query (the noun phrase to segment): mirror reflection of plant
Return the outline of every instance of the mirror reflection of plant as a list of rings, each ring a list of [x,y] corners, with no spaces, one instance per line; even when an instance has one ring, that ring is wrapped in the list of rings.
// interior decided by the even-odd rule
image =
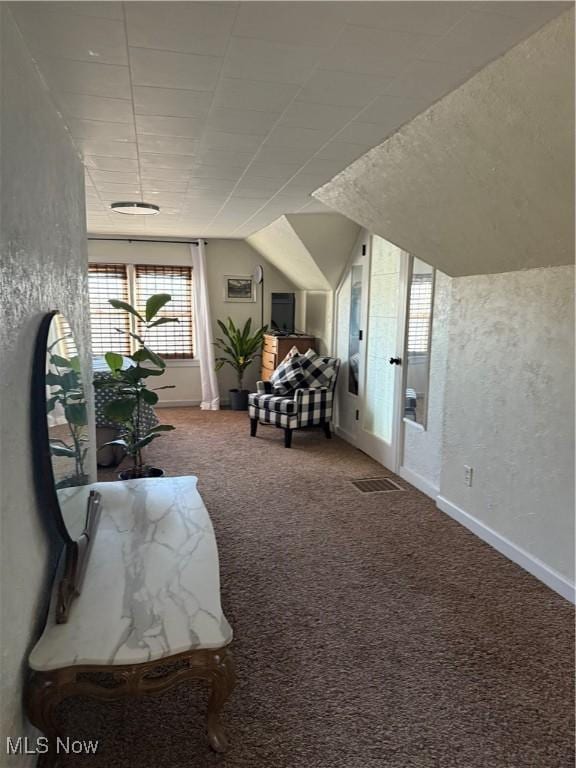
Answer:
[[[52,413],[59,405],[62,409],[71,440],[71,445],[62,439],[50,438],[50,451],[53,456],[75,460],[74,473],[66,476],[56,483],[56,487],[60,488],[84,484],[88,480],[85,470],[85,462],[88,449],[87,445],[88,439],[86,431],[87,423],[87,409],[84,391],[81,380],[80,361],[78,356],[67,358],[53,351],[66,337],[61,337],[47,348],[47,359],[50,369],[46,375],[46,383],[50,388],[50,396],[47,400],[46,407],[47,414]]]
[[[125,368],[125,358],[120,354],[111,351],[104,355],[111,374],[105,378],[93,381],[95,388],[112,390],[117,397],[105,405],[103,411],[108,420],[118,423],[121,427],[120,437],[105,444],[121,446],[133,462],[132,472],[134,477],[145,476],[147,469],[143,461],[142,450],[164,432],[172,431],[174,427],[170,425],[157,425],[146,431],[143,430],[143,404],[154,406],[159,400],[156,391],[174,387],[169,385],[148,389],[146,379],[163,375],[166,367],[164,360],[147,346],[146,339],[148,333],[151,329],[167,323],[179,322],[177,318],[157,317],[158,313],[172,298],[170,294],[155,294],[147,300],[143,316],[129,303],[109,298],[109,303],[116,309],[124,310],[137,318],[142,329],[141,334],[117,328],[117,332],[128,335],[138,342],[139,348],[127,357],[133,364]]]
[[[260,354],[264,336],[268,326],[264,326],[251,334],[251,317],[247,320],[243,328],[237,327],[229,316],[226,326],[222,321],[218,320],[218,324],[224,334],[224,338],[218,336],[214,344],[224,355],[216,358],[216,370],[220,370],[226,364],[230,365],[236,372],[239,391],[243,390],[243,382],[246,369],[251,365],[255,358]]]

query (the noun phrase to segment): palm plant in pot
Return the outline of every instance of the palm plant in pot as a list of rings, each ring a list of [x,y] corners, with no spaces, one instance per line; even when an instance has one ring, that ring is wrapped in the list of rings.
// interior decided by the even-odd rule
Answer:
[[[164,374],[166,365],[163,359],[146,345],[146,334],[153,328],[166,323],[178,322],[178,318],[158,317],[158,313],[172,299],[170,294],[155,294],[147,300],[143,315],[129,303],[113,299],[108,300],[114,308],[124,310],[138,319],[140,333],[119,329],[115,330],[133,337],[138,343],[138,350],[126,357],[114,352],[106,352],[105,359],[110,371],[108,376],[94,381],[94,387],[112,390],[113,399],[104,406],[104,415],[108,419],[119,424],[121,431],[119,437],[105,444],[122,447],[133,465],[119,474],[120,479],[162,476],[163,470],[144,464],[143,449],[163,433],[174,430],[173,425],[159,424],[145,430],[143,423],[143,404],[154,406],[158,401],[157,390],[173,388],[169,385],[152,388],[147,387],[147,380],[156,378]]]
[[[231,366],[236,372],[238,384],[237,388],[230,389],[230,406],[232,410],[247,410],[249,390],[244,389],[244,377],[246,369],[253,363],[254,359],[260,355],[264,336],[268,326],[264,326],[252,333],[252,318],[248,319],[242,329],[236,326],[233,320],[229,317],[226,324],[219,320],[218,324],[223,333],[223,337],[218,337],[214,343],[222,355],[216,358],[216,370],[220,370],[226,364]]]

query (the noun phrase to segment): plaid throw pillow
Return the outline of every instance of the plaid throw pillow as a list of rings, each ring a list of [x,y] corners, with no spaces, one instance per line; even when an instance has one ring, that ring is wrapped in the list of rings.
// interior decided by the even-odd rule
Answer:
[[[301,363],[302,357],[298,357],[289,359],[279,365],[272,374],[269,380],[274,389],[274,394],[281,395],[287,395],[300,386],[305,380],[305,376]]]
[[[301,366],[304,374],[306,387],[315,388],[328,387],[336,372],[331,359],[324,357],[316,356],[314,357],[306,357],[301,362]]]

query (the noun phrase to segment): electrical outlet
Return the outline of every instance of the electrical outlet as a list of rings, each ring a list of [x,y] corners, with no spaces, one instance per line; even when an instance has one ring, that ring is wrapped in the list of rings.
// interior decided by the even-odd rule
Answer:
[[[473,469],[472,467],[468,465],[464,465],[464,482],[466,486],[470,487],[472,486],[473,474]]]

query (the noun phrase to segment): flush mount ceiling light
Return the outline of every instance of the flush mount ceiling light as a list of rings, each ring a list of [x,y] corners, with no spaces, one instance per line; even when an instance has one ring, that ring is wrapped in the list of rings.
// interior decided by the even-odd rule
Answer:
[[[116,202],[111,204],[111,209],[117,213],[129,215],[157,215],[160,211],[159,206],[153,204],[142,202],[132,202]]]

